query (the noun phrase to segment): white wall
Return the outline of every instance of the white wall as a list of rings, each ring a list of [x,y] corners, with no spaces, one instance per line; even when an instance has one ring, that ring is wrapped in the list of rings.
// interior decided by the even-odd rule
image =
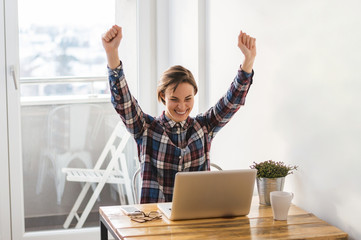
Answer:
[[[300,170],[286,179],[286,189],[295,193],[294,203],[347,232],[351,239],[361,239],[361,208],[358,203],[361,202],[361,176],[360,172],[361,166],[361,69],[359,65],[361,61],[361,18],[359,14],[361,2],[354,0],[337,1],[333,0],[308,0],[300,1],[280,0],[266,1],[213,0],[209,2],[210,15],[209,20],[210,58],[209,73],[212,105],[223,93],[236,73],[236,69],[242,58],[240,52],[236,47],[238,31],[242,29],[257,38],[257,58],[254,68],[255,72],[254,81],[244,108],[239,111],[231,122],[216,137],[212,146],[212,159],[227,169],[236,168],[248,168],[254,161],[258,162],[270,159],[298,165]]]

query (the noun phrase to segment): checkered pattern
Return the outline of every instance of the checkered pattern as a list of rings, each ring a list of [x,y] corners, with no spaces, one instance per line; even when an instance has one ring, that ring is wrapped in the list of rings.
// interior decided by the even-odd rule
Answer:
[[[138,149],[138,155],[142,169],[142,180],[141,203],[167,202],[172,201],[175,174],[180,171],[204,171],[210,169],[210,154],[211,142],[216,134],[231,118],[240,107],[245,104],[245,99],[252,81],[253,74],[248,74],[240,70],[227,92],[214,106],[204,113],[196,116],[195,118],[189,117],[183,122],[177,123],[165,116],[164,112],[160,117],[153,117],[143,112],[135,99],[130,93],[129,89],[124,76],[122,63],[120,66],[114,70],[108,69],[110,86],[113,106],[126,126],[128,131],[131,133],[136,141]]]

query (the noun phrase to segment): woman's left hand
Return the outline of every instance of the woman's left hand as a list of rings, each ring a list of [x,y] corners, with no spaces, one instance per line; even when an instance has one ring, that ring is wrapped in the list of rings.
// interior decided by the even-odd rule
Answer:
[[[250,73],[252,72],[253,65],[256,55],[256,39],[252,37],[241,31],[238,37],[238,46],[242,52],[245,57],[244,62],[242,65],[242,69],[247,72]]]

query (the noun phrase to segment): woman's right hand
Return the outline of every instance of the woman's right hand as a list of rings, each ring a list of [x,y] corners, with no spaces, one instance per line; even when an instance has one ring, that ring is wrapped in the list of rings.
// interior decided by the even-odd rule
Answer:
[[[120,62],[118,54],[118,48],[120,44],[122,37],[122,28],[116,25],[115,25],[102,35],[102,43],[107,55],[108,65],[111,69],[114,69],[119,66]]]
[[[122,28],[116,25],[115,25],[102,35],[102,40],[103,46],[106,52],[114,51],[115,50],[117,51],[120,44],[120,42],[122,38]]]

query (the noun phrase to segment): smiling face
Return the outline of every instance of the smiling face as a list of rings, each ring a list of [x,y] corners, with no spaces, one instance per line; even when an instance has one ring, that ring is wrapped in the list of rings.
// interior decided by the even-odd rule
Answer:
[[[174,89],[175,85],[171,85],[165,90],[164,95],[162,92],[161,96],[164,101],[166,109],[164,114],[171,119],[176,122],[180,122],[186,120],[193,108],[195,92],[194,88],[191,84],[186,82],[182,82]]]
[[[194,103],[194,97],[197,93],[198,89],[194,78],[191,72],[187,69],[179,65],[176,65],[171,67],[163,73],[162,77],[158,83],[157,90],[158,100],[162,102],[166,106],[165,115],[171,119],[176,122],[180,122],[187,119],[193,107]]]

